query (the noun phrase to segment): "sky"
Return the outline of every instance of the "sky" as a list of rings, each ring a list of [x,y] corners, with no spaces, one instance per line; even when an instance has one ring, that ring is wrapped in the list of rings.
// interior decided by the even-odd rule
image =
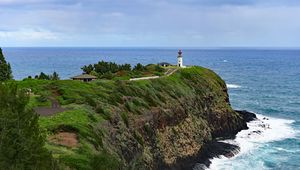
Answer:
[[[300,0],[0,0],[0,47],[46,47],[50,46],[109,47],[300,47]]]

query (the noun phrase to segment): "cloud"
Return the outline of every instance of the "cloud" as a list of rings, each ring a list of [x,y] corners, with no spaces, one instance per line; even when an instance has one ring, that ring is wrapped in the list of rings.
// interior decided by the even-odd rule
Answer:
[[[60,45],[77,46],[291,46],[295,44],[300,44],[300,24],[297,20],[300,16],[300,10],[299,1],[292,0],[198,0],[89,0],[0,0],[0,19],[3,24],[0,25],[0,45],[15,46],[27,44],[37,46],[45,45],[54,46]]]
[[[63,4],[70,5],[68,4],[72,4],[76,3],[75,4],[79,2],[79,0],[78,1],[76,0],[25,0],[27,1],[21,0],[0,0],[0,5],[26,5],[43,4],[56,4],[58,5]]]
[[[26,30],[8,31],[0,30],[0,39],[5,40],[11,39],[16,40],[24,40],[29,41],[34,40],[57,40],[58,38],[58,36],[54,33],[48,31],[42,30],[32,30],[28,29]]]

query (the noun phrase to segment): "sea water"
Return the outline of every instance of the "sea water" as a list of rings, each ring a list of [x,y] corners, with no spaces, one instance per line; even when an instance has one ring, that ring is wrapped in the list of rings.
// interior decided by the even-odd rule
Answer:
[[[183,49],[183,61],[185,65],[198,65],[210,68],[216,72],[226,81],[229,92],[231,102],[233,109],[243,109],[257,113],[259,120],[248,123],[249,129],[241,132],[237,135],[236,139],[224,141],[241,146],[241,150],[235,157],[231,158],[222,157],[213,159],[210,169],[235,169],[239,170],[248,169],[300,169],[300,56],[300,49],[195,49],[187,48]],[[82,72],[80,68],[84,65],[96,63],[101,60],[123,63],[135,64],[140,63],[144,64],[166,62],[176,64],[178,49],[172,48],[2,48],[7,60],[11,63],[13,70],[14,78],[18,80],[44,72],[50,74],[56,70],[62,79],[67,79]]]

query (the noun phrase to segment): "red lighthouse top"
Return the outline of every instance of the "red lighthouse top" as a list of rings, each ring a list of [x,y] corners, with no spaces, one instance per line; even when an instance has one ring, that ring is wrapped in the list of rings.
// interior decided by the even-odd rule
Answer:
[[[178,53],[181,57],[182,54],[182,50],[179,50]]]

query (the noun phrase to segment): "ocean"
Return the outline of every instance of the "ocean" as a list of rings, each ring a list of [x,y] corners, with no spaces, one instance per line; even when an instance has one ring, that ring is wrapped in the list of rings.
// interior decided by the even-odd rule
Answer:
[[[198,65],[210,68],[219,74],[226,82],[229,89],[230,100],[233,108],[247,110],[257,113],[260,120],[248,123],[250,129],[240,132],[234,140],[228,140],[224,142],[233,143],[239,145],[241,150],[235,157],[229,158],[221,157],[213,159],[210,169],[234,169],[238,170],[249,169],[300,169],[300,56],[300,49],[264,49],[260,48],[256,49],[247,48],[243,49],[226,48],[214,49],[195,49],[189,48],[183,49],[183,56],[184,64],[189,65]],[[101,60],[133,64],[140,63],[144,64],[164,62],[176,63],[178,49],[172,48],[2,48],[7,60],[11,63],[13,70],[14,78],[20,80],[30,75],[33,76],[42,72],[49,74],[55,71],[58,72],[62,79],[68,79],[73,76],[81,73],[81,66],[95,63]],[[263,121],[266,126],[262,126],[261,121]]]

